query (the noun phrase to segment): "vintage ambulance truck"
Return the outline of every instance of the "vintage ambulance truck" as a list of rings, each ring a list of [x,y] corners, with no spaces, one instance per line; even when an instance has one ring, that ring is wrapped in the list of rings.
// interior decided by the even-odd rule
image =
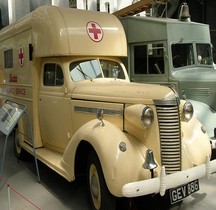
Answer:
[[[128,59],[124,62],[129,72],[130,79],[135,82],[154,83],[167,85],[171,85],[178,93],[181,98],[191,102],[194,108],[195,115],[206,128],[207,132],[211,139],[213,149],[216,148],[216,90],[215,81],[216,83],[216,71],[214,67],[213,58],[212,47],[208,25],[191,21],[189,17],[176,19],[151,17],[142,17],[134,16],[120,19],[123,25],[126,33],[128,45]]]
[[[24,150],[33,155],[33,145],[38,159],[69,181],[73,181],[80,174],[87,174],[89,196],[92,210],[115,210],[117,203],[117,198],[124,197],[132,198],[152,194],[166,195],[170,192],[171,202],[175,203],[199,189],[199,178],[209,175],[216,170],[216,161],[210,161],[211,149],[208,136],[203,126],[193,115],[193,108],[191,103],[181,100],[173,89],[165,86],[135,83],[131,83],[121,59],[127,55],[127,45],[124,30],[118,18],[111,14],[73,9],[48,6],[42,6],[16,22],[0,31],[0,97],[2,105],[8,99],[14,107],[25,104],[33,126],[33,139],[30,134],[28,118],[23,114],[15,131],[14,143],[16,156],[22,157]]]

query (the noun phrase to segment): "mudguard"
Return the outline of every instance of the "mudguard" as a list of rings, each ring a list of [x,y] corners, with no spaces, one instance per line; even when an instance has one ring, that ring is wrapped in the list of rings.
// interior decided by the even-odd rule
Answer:
[[[123,132],[117,127],[111,123],[104,120],[104,126],[97,120],[92,120],[87,123],[80,128],[73,137],[67,147],[62,160],[62,164],[65,169],[74,177],[74,169],[73,167],[75,158],[76,150],[80,142],[84,140],[90,143],[95,150],[100,160],[104,175],[108,188],[112,194],[118,197],[122,197],[122,188],[124,184],[130,182],[140,180],[140,175],[144,179],[150,179],[150,174],[149,170],[143,169],[142,166],[144,162],[144,157],[147,149],[143,143]],[[120,142],[124,142],[126,146],[126,151],[121,151],[120,146]],[[160,169],[158,166],[158,173]]]

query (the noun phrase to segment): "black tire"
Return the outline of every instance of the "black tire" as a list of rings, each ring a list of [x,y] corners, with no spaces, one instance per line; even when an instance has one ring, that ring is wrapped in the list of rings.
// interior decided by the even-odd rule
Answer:
[[[98,157],[95,152],[91,152],[89,155],[88,159],[87,168],[87,177],[88,191],[89,199],[91,204],[92,210],[115,210],[116,208],[116,197],[112,195],[109,191],[105,182],[105,181],[100,163]]]
[[[21,147],[19,130],[17,126],[15,129],[14,127],[14,140],[13,138],[14,151],[15,157],[19,160],[25,160],[27,157],[27,152]]]

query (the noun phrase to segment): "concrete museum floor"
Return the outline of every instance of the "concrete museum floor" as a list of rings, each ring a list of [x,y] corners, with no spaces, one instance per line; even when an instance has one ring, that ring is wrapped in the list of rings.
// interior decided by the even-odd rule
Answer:
[[[34,159],[27,161],[21,161],[17,162],[13,152],[13,142],[11,137],[9,137],[2,176],[0,178],[0,210],[36,210],[34,209],[43,210],[90,210],[88,202],[87,191],[85,185],[85,178],[82,177],[74,182],[70,183],[48,168],[40,162],[38,162],[41,182],[40,184],[37,180],[37,174]],[[138,201],[134,210],[142,210],[146,209],[151,210],[164,210],[168,209],[173,210],[190,210],[194,209],[199,210],[212,210],[216,209],[216,174],[213,174],[209,180],[203,179],[200,180],[200,190],[185,199],[181,202],[170,207],[165,207],[160,198],[147,198],[145,208],[140,206]],[[5,140],[5,136],[0,133],[0,164],[2,161],[3,148]]]

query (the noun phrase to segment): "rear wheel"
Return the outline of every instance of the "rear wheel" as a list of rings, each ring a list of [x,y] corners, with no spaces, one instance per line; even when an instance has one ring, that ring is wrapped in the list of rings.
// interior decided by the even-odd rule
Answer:
[[[95,152],[91,152],[88,158],[87,171],[88,191],[91,204],[93,210],[115,210],[116,208],[116,198],[109,191],[106,185],[102,170],[99,159],[98,158]]]
[[[26,151],[22,149],[21,145],[21,141],[18,127],[17,126],[14,130],[14,152],[16,157],[20,160],[24,160],[26,158],[27,154],[27,152]]]

